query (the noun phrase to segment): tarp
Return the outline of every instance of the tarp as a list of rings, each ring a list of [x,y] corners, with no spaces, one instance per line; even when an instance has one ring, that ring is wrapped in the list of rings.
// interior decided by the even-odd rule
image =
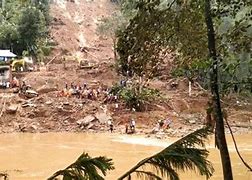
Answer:
[[[10,50],[0,50],[0,57],[13,58],[17,56],[18,55],[13,54],[15,53],[10,52]]]

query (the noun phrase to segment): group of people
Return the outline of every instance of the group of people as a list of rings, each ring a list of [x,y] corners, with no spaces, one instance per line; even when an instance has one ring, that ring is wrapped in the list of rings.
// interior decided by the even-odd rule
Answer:
[[[125,132],[126,134],[130,134],[135,133],[135,129],[136,123],[134,119],[133,118],[128,122],[129,123],[125,125]]]
[[[0,82],[0,87],[4,89],[13,88],[21,86],[19,84],[19,80],[15,77],[14,76],[10,82],[8,81],[6,81]]]
[[[170,124],[173,122],[168,118],[166,119],[162,119],[158,120],[158,125],[159,129],[165,129],[170,128]]]
[[[106,103],[107,102],[115,101],[119,98],[109,93],[109,89],[104,87],[100,86],[97,88],[90,87],[86,84],[88,83],[83,83],[83,85],[80,85],[80,83],[77,84],[71,83],[70,86],[66,83],[64,89],[58,93],[58,96],[61,97],[69,97],[74,96],[81,99],[85,99],[96,100],[101,97],[104,98],[104,102]]]
[[[135,129],[136,123],[134,119],[133,118],[130,120],[129,121],[125,126],[126,130],[125,128],[125,133],[128,134],[130,134],[135,133]],[[110,119],[109,118],[108,123],[109,131],[112,133],[114,129],[114,125],[112,120]]]

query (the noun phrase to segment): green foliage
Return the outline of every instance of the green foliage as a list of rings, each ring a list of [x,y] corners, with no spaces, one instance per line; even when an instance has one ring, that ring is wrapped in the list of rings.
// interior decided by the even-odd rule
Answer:
[[[128,20],[133,18],[136,15],[137,11],[137,5],[139,2],[139,0],[121,0],[120,3],[121,13],[122,11],[123,16],[127,18]]]
[[[27,47],[29,52],[33,52],[33,54],[36,50],[36,41],[41,37],[45,37],[46,33],[45,19],[44,19],[43,15],[39,10],[34,7],[26,7],[21,11],[21,15],[18,24],[18,30],[20,37],[22,37],[20,42],[19,43],[26,46]]]
[[[50,180],[56,180],[58,176],[63,176],[63,180],[90,180],[88,179],[97,180],[104,180],[103,176],[106,176],[107,171],[109,170],[113,170],[114,168],[112,161],[112,159],[109,159],[103,156],[92,158],[86,153],[83,153],[73,164],[69,165],[66,169],[57,171],[52,176],[47,179]],[[99,170],[103,174],[101,175],[99,174]]]
[[[189,64],[181,65],[173,69],[172,70],[171,74],[175,77],[186,77],[190,80],[199,82],[203,87],[207,88],[208,86],[208,72],[210,71],[210,67],[211,63],[210,63],[209,59],[205,60],[195,60],[193,61]]]
[[[251,45],[252,37],[252,1],[242,0],[243,1],[232,0],[230,3],[220,2],[217,7],[214,8],[216,17],[217,31],[217,37],[219,41],[219,46],[218,50],[220,53],[220,58],[222,61],[220,65],[220,72],[221,88],[224,93],[229,92],[232,87],[236,84],[240,90],[247,90],[251,91],[251,81],[250,77],[252,76],[252,43]]]
[[[37,51],[40,47],[39,46],[40,42],[45,40],[48,34],[48,26],[50,21],[49,10],[49,1],[47,0],[25,1],[17,0],[6,0],[4,4],[0,10],[0,49],[10,49],[16,53],[21,56],[23,51],[27,51],[30,55],[37,55]]]
[[[183,57],[183,61],[178,63],[183,65],[185,62],[189,63],[193,59],[197,60],[207,56],[207,52],[203,50],[207,47],[205,33],[204,17],[202,11],[201,5],[194,3],[190,4],[191,8],[188,8],[175,2],[161,2],[157,0],[153,1],[140,1],[137,6],[137,14],[130,22],[126,29],[119,36],[117,47],[118,53],[120,57],[119,62],[121,72],[123,75],[127,71],[132,71],[138,75],[142,76],[143,74],[150,77],[157,76],[159,71],[158,66],[163,63],[164,56],[161,56],[169,50],[173,51],[177,58]],[[188,18],[189,15],[192,18]]]
[[[144,111],[146,106],[149,102],[152,102],[161,96],[159,91],[155,89],[148,88],[148,87],[141,86],[140,84],[136,83],[133,84],[126,87],[121,86],[117,84],[115,84],[112,88],[110,92],[111,93],[115,95],[119,95],[120,99],[122,99],[125,103],[127,107],[131,109],[133,108],[137,111]]]
[[[190,79],[195,78],[204,86],[209,82],[208,74],[210,70],[211,64],[208,59],[207,46],[207,35],[204,14],[204,1],[184,1],[176,0],[172,1],[146,0],[134,1],[130,7],[135,8],[136,15],[130,21],[129,25],[118,36],[117,50],[119,55],[118,63],[118,71],[124,75],[128,74],[125,72],[131,72],[140,76],[145,75],[151,77],[159,75],[159,65],[163,63],[162,53],[167,49],[173,53],[175,59],[174,64],[177,69],[173,74],[178,75],[184,75]],[[251,82],[244,86],[244,82],[249,82],[249,77],[251,77],[252,61],[251,55],[252,27],[252,6],[251,1],[245,0],[240,1],[236,0],[230,1],[213,1],[213,7],[212,12],[214,16],[214,21],[216,29],[217,42],[217,47],[218,55],[222,62],[219,69],[221,87],[224,92],[227,88],[231,90],[233,86],[226,83],[231,81],[237,84],[243,84],[240,88],[245,89],[249,89]]]
[[[204,146],[204,142],[211,133],[208,128],[202,128],[180,139],[169,146],[160,152],[150,157],[148,157],[142,160],[128,171],[117,180],[122,180],[126,178],[130,179],[135,172],[140,179],[155,179],[160,180],[166,178],[173,180],[179,180],[178,171],[194,170],[200,174],[206,176],[207,178],[211,177],[214,171],[213,167],[207,159],[209,153]],[[151,169],[151,171],[148,170]]]

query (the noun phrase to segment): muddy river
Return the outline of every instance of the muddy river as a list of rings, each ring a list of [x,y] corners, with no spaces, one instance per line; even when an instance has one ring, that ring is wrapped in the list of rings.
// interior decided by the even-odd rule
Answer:
[[[113,134],[86,134],[82,133],[78,134],[74,133],[56,133],[34,134],[19,134],[0,134],[0,171],[6,171],[10,176],[10,180],[40,180],[45,179],[51,175],[57,170],[64,168],[76,159],[83,151],[87,152],[92,156],[105,155],[113,159],[116,169],[110,172],[106,178],[106,179],[111,180],[117,179],[121,174],[127,170],[133,165],[143,158],[157,152],[171,143],[175,139],[161,140],[152,139],[148,138],[127,136],[120,136]],[[231,154],[234,177],[235,180],[252,180],[252,174],[247,171],[239,160],[233,145],[228,137],[229,143],[229,147]],[[252,134],[247,134],[245,135],[236,135],[241,153],[252,166]],[[214,148],[210,141],[208,147],[211,152],[209,159],[214,163],[215,173],[211,180],[220,180],[222,174],[219,154]],[[188,172],[180,175],[182,180],[194,179],[195,180],[204,180],[205,178],[191,172]]]

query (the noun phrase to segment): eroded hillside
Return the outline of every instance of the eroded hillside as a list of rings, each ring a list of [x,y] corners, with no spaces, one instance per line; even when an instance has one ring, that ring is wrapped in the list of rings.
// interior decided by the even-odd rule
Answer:
[[[110,16],[116,9],[116,6],[108,0],[76,0],[72,2],[70,1],[60,0],[62,1],[57,1],[51,5],[51,15],[53,19],[50,31],[52,37],[57,44],[54,51],[54,55],[58,53],[65,50],[69,52],[70,55],[75,56],[82,58],[88,58],[99,61],[108,59],[113,57],[112,42],[110,38],[104,38],[100,36],[97,32],[97,26],[102,18]],[[86,48],[89,50],[88,53],[83,52],[81,48]]]

